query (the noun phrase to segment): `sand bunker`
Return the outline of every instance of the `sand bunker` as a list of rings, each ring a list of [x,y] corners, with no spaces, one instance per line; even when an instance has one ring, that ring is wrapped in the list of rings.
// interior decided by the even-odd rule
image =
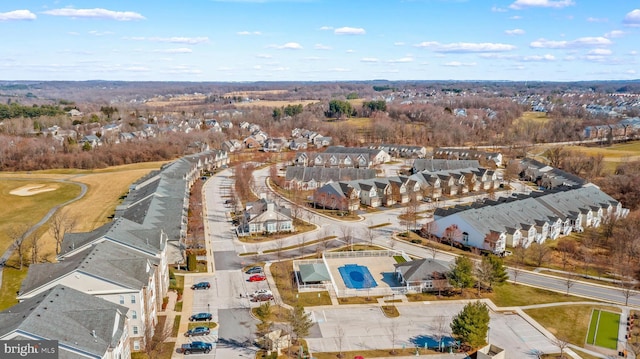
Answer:
[[[58,189],[56,186],[42,185],[26,185],[10,191],[10,195],[23,196],[30,196],[35,195],[39,193],[51,191]]]

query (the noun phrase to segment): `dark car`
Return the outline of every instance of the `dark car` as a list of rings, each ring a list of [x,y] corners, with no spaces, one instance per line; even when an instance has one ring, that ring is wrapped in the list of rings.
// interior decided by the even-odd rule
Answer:
[[[198,313],[189,317],[189,321],[210,321],[212,318],[212,314],[208,313]]]
[[[251,301],[254,302],[261,302],[273,300],[273,295],[271,294],[261,293],[263,294],[260,294],[252,296]]]
[[[196,283],[191,286],[191,289],[195,290],[204,289],[209,289],[210,287],[210,283],[208,282],[198,282],[200,283]]]
[[[206,327],[196,327],[192,329],[189,329],[184,335],[188,337],[191,336],[209,335],[210,333],[210,328]]]
[[[250,268],[245,271],[246,274],[255,274],[262,273],[263,271],[262,267],[259,266],[255,266]]]
[[[181,347],[182,349],[182,353],[186,355],[193,353],[209,353],[212,349],[212,344],[210,343],[203,342],[199,341],[195,341],[190,343],[184,344]]]

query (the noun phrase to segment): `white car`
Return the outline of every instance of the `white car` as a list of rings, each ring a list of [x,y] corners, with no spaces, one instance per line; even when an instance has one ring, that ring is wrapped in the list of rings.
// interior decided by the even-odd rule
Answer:
[[[253,292],[250,296],[253,297],[262,294],[268,295],[272,295],[272,292],[270,290],[266,289],[261,289]]]

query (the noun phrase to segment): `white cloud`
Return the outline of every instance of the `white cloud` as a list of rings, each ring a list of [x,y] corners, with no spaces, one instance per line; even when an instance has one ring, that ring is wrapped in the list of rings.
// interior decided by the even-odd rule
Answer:
[[[510,35],[524,35],[525,33],[526,32],[522,29],[514,29],[510,30],[505,30],[505,34]]]
[[[157,37],[153,37],[148,39],[149,41],[160,42],[172,43],[191,44],[198,44],[205,43],[209,41],[209,37],[175,37],[163,38]]]
[[[542,38],[537,40],[530,43],[530,47],[535,48],[547,48],[556,49],[575,48],[592,47],[603,46],[607,46],[612,44],[611,40],[604,37],[583,37],[573,40],[569,41],[563,40],[560,41],[548,40]]]
[[[139,13],[128,11],[114,11],[100,8],[86,9],[60,8],[62,9],[54,9],[45,11],[42,13],[54,16],[59,16],[77,18],[89,18],[110,19],[120,21],[143,20],[146,18]]]
[[[258,70],[262,69],[262,66],[260,65],[255,65],[251,68]]]
[[[493,6],[491,9],[492,12],[499,12],[497,13],[507,12],[508,10],[504,8],[496,7],[498,6]]]
[[[289,42],[282,45],[274,45],[270,46],[270,47],[278,49],[282,49],[299,50],[304,48],[298,43],[294,42]]]
[[[342,68],[332,68],[328,69],[328,71],[335,72],[348,72],[352,71],[350,69]]]
[[[499,43],[471,43],[463,42],[443,44],[436,42],[423,42],[415,45],[416,47],[433,48],[435,52],[450,53],[482,52],[499,52],[510,51],[516,49],[514,45]]]
[[[329,26],[323,26],[319,28],[321,29],[319,30],[326,31],[333,30],[333,27]]]
[[[167,49],[155,50],[155,52],[164,53],[176,54],[187,53],[192,53],[193,51],[192,49],[188,48],[173,48],[171,49]]]
[[[264,59],[271,59],[272,57],[272,55],[268,54],[260,54],[256,55],[256,57]]]
[[[352,49],[349,49],[344,52],[348,53],[355,53],[356,51]]]
[[[576,57],[572,55],[569,55],[565,57],[562,59],[566,61],[571,61],[576,60]]]
[[[315,44],[314,47],[315,49],[320,50],[331,50],[332,48],[330,46],[321,44]]]
[[[514,20],[518,20],[522,19],[522,16],[516,15],[509,17],[509,19]]]
[[[102,36],[111,35],[115,33],[110,31],[99,32],[101,31],[91,30],[93,31],[89,31],[89,34],[96,36]]]
[[[403,46],[406,44],[403,42],[394,42],[394,44],[392,45],[397,46]]]
[[[35,14],[28,10],[13,10],[15,11],[3,12],[5,13],[0,13],[0,21],[4,21],[25,20],[34,20],[38,17]]]
[[[411,57],[403,57],[403,58],[387,60],[386,62],[391,63],[405,63],[412,62],[415,60]]]
[[[599,23],[604,22],[608,22],[608,19],[606,18],[601,18],[589,17],[585,20],[588,22]]]
[[[456,61],[451,61],[453,62],[448,62],[444,64],[444,66],[453,67],[467,67],[476,66],[476,62],[464,63]]]
[[[604,33],[604,37],[609,38],[617,38],[621,37],[625,35],[625,32],[620,30],[613,30],[609,32],[605,34]]]
[[[366,57],[359,60],[362,62],[375,63],[379,62],[379,60],[378,58]]]
[[[550,61],[554,61],[556,60],[555,56],[554,56],[550,54],[546,54],[544,55],[538,55],[526,56],[522,58],[522,61],[529,62],[533,62]]]
[[[591,55],[597,55],[604,56],[611,55],[612,53],[612,51],[608,49],[602,49],[598,48],[600,49],[594,49],[589,51],[588,54]]]
[[[634,9],[634,10],[626,14],[624,18],[623,23],[628,26],[635,27],[640,27],[640,9]]]
[[[123,70],[133,72],[149,72],[150,70],[149,68],[142,66],[132,66],[124,68],[123,69]]]
[[[342,27],[334,30],[334,34],[339,35],[362,35],[366,34],[366,33],[365,29],[361,28],[346,27]]]
[[[571,0],[517,0],[508,7],[512,9],[518,10],[530,7],[537,7],[560,8],[575,5],[575,2]]]
[[[631,69],[624,72],[627,74],[632,74],[630,75],[636,74],[636,70]]]
[[[163,73],[178,74],[200,74],[203,72],[202,71],[198,69],[194,69],[187,66],[182,65],[170,67],[167,70],[159,71]]]
[[[248,31],[239,31],[241,32],[237,32],[237,35],[243,36],[256,35],[261,35],[261,32],[257,31],[252,31],[254,32]]]
[[[634,55],[634,56],[638,54],[638,52],[634,50],[633,50],[629,52],[630,55]]]

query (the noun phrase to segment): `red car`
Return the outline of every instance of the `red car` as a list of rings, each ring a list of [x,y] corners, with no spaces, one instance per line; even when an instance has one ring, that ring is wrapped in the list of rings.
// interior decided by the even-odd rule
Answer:
[[[266,276],[258,274],[257,275],[253,275],[249,277],[248,281],[251,282],[255,282],[262,281],[266,280]]]

